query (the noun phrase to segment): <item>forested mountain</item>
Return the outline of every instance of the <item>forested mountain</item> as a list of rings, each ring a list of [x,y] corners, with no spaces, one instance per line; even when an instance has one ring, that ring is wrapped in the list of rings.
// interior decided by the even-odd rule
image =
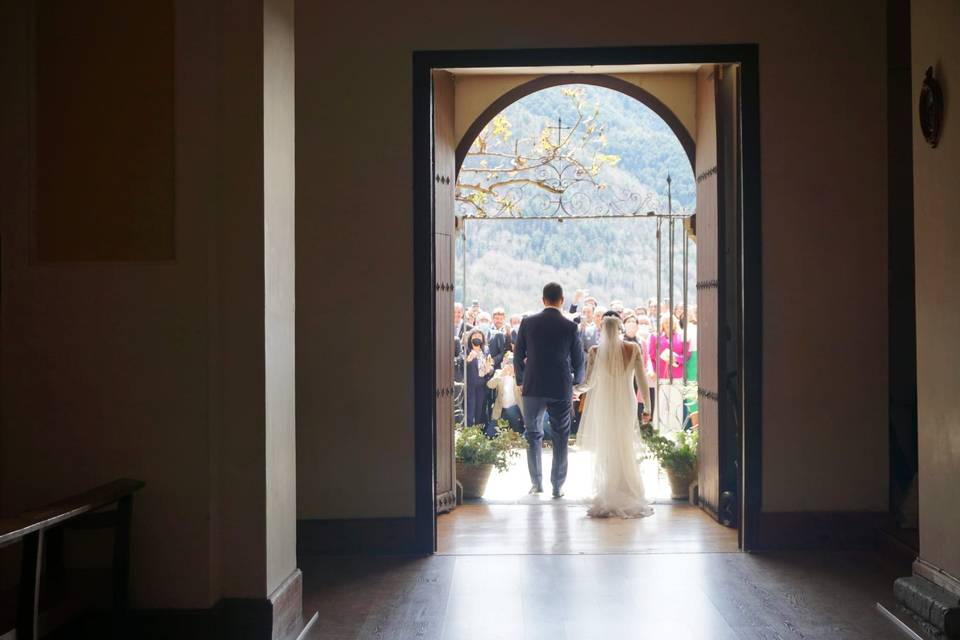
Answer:
[[[588,85],[567,85],[536,92],[509,106],[473,146],[459,177],[459,184],[490,184],[534,175],[550,184],[548,167],[521,176],[514,169],[547,157],[553,166],[575,163],[584,184],[568,191],[566,209],[583,215],[596,212],[667,213],[667,175],[671,175],[673,212],[692,212],[695,207],[695,181],[687,156],[671,129],[651,109],[622,93]],[[560,281],[571,294],[576,289],[587,289],[604,304],[616,298],[631,306],[656,295],[656,222],[650,218],[536,220],[494,217],[466,220],[466,291],[464,285],[462,244],[458,244],[456,298],[461,301],[479,300],[485,309],[503,305],[512,313],[539,308],[540,287],[549,280]],[[556,211],[557,193],[522,184],[505,199],[512,215],[521,217]],[[476,193],[480,208],[468,201],[460,203],[460,213],[490,212],[503,207],[478,191],[461,187],[459,197],[463,202]],[[682,294],[682,255],[685,232],[676,222],[674,300],[680,302]],[[667,262],[668,226],[662,225],[662,299],[668,296]],[[692,304],[695,297],[695,243],[689,242],[688,294]],[[498,167],[513,168],[514,172],[496,173]]]

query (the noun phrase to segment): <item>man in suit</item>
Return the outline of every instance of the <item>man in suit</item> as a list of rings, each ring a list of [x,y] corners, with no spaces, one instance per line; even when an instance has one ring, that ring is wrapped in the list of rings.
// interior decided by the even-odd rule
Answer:
[[[579,328],[582,345],[585,353],[589,352],[591,347],[597,345],[599,333],[596,326],[594,317],[595,311],[595,307],[590,304],[585,304],[582,308]]]
[[[518,332],[520,324],[523,318],[522,314],[514,314],[510,316],[509,324],[510,322],[510,331],[511,341],[515,344],[518,336]]]
[[[530,494],[542,493],[542,463],[543,417],[545,413],[549,415],[553,437],[553,456],[551,478],[554,499],[563,496],[562,488],[567,472],[567,451],[571,422],[573,386],[582,382],[584,373],[584,357],[577,325],[563,316],[562,307],[564,301],[562,287],[556,283],[549,283],[543,287],[543,310],[524,319],[519,328],[514,360],[517,382],[521,386],[528,444],[527,461],[532,484]]]
[[[493,360],[494,370],[500,370],[504,356],[507,352],[513,350],[514,341],[508,327],[505,322],[505,311],[501,308],[496,308],[492,314],[492,320],[493,324],[489,341],[489,354]]]

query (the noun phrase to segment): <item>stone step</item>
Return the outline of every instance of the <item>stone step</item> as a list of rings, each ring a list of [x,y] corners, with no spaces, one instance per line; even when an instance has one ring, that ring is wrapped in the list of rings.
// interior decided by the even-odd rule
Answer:
[[[919,576],[897,578],[894,587],[894,592],[898,605],[915,617],[927,633],[933,637],[949,639],[960,638],[960,597],[948,591],[928,580]]]
[[[297,631],[296,635],[290,636],[288,640],[315,640],[320,637],[319,634],[320,627],[318,623],[319,615],[318,613],[314,613],[312,617],[304,623],[302,627]]]
[[[902,633],[904,638],[909,638],[913,640],[924,640],[930,637],[926,631],[919,623],[915,616],[900,606],[891,598],[876,602],[877,611]]]

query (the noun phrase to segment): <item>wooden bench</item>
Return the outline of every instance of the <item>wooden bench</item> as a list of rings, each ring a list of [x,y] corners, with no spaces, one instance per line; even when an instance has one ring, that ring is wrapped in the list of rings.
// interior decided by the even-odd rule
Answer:
[[[128,609],[129,575],[129,552],[133,494],[145,486],[143,482],[129,479],[119,479],[70,498],[16,516],[0,519],[0,547],[22,542],[20,578],[17,591],[16,628],[16,640],[36,640],[39,636],[39,622],[42,572],[50,578],[63,571],[62,536],[65,528],[114,528],[114,538],[112,574],[112,600],[115,614],[121,614]],[[108,512],[99,510],[115,504],[117,508]]]

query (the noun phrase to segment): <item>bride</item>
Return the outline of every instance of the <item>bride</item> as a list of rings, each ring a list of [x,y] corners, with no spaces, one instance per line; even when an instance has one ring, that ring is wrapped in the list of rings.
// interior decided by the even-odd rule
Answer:
[[[637,518],[651,515],[653,510],[646,499],[644,488],[636,458],[638,444],[637,425],[637,398],[634,385],[635,376],[646,408],[649,407],[648,386],[641,350],[638,345],[620,339],[621,319],[613,312],[607,312],[602,322],[600,343],[589,351],[585,382],[575,388],[578,393],[589,392],[578,436],[578,443],[583,450],[592,453],[594,466],[594,495],[589,501],[588,517],[606,517]]]

